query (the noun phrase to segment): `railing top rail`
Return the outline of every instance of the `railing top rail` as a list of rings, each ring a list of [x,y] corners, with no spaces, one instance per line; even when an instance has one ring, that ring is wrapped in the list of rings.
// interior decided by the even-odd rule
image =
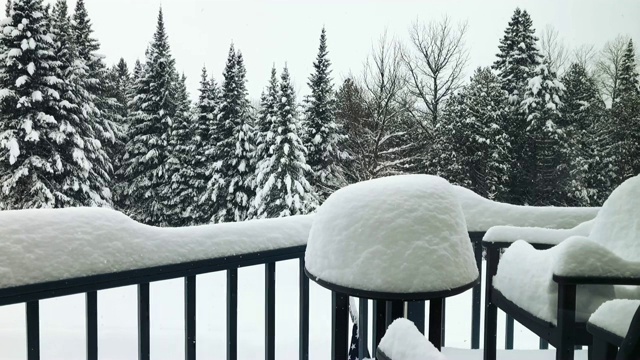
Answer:
[[[299,258],[304,256],[306,245],[296,246],[237,255],[143,268],[60,280],[12,287],[0,289],[0,305],[6,305],[68,295],[156,281],[165,280],[235,268]]]

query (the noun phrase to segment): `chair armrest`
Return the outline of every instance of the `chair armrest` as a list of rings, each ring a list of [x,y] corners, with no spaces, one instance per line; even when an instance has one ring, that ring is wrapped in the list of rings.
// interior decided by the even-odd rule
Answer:
[[[620,276],[566,276],[558,275],[554,274],[552,278],[555,282],[559,284],[578,285],[640,285],[640,275],[635,276],[637,277]]]
[[[484,248],[488,249],[492,248],[505,249],[511,246],[517,240],[511,241],[490,241],[482,240],[482,244]],[[538,250],[545,250],[551,248],[555,246],[554,244],[534,243],[529,244]]]
[[[512,243],[518,240],[523,240],[533,245],[536,244],[548,245],[552,246],[560,243],[564,240],[572,236],[588,236],[593,225],[592,220],[580,224],[574,228],[568,229],[552,229],[536,227],[497,226],[492,227],[484,234],[483,241],[498,243]]]

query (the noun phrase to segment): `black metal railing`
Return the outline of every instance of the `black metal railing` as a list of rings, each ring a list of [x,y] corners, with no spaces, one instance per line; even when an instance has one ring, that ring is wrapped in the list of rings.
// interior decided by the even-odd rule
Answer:
[[[93,360],[98,359],[98,300],[97,291],[118,287],[137,285],[138,333],[138,360],[150,360],[150,297],[149,284],[156,281],[184,278],[184,317],[185,321],[184,342],[185,359],[190,360],[196,359],[196,275],[226,270],[227,287],[226,292],[226,352],[228,360],[238,359],[238,268],[265,264],[265,360],[275,359],[275,275],[277,262],[299,258],[299,359],[305,360],[309,359],[309,280],[304,271],[305,245],[251,253],[98,275],[0,289],[0,306],[21,303],[26,303],[27,360],[36,360],[40,358],[40,337],[39,300],[75,294],[85,294],[86,314],[86,359]],[[358,303],[360,336],[359,341],[361,356],[367,348],[374,351],[386,328],[387,305],[385,301],[374,301],[370,307],[368,300],[360,299]],[[480,348],[481,302],[483,281],[482,270],[483,247],[482,242],[483,232],[471,232],[470,236],[481,281],[472,291],[471,349]],[[424,334],[425,328],[425,301],[407,303],[407,315]],[[340,318],[332,328],[332,339],[347,340],[350,333],[347,322]],[[513,319],[507,318],[506,349],[513,347]],[[372,338],[368,336],[368,315],[370,309],[373,315]],[[348,299],[342,298],[333,293],[332,302],[348,303]],[[444,345],[444,324],[442,330],[442,342]]]

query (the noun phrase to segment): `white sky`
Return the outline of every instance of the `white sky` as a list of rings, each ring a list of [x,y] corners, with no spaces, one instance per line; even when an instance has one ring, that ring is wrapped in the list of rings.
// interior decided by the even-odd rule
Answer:
[[[498,43],[516,6],[526,9],[531,15],[536,30],[542,30],[548,24],[554,26],[568,45],[574,47],[585,43],[594,44],[599,50],[605,42],[623,34],[634,38],[636,46],[640,47],[640,0],[540,0],[522,1],[500,0],[478,0],[458,1],[452,0],[374,1],[352,0],[95,0],[85,0],[92,21],[95,34],[102,46],[101,51],[110,65],[123,56],[132,70],[135,59],[144,59],[144,52],[155,30],[158,8],[162,5],[171,48],[178,70],[186,74],[192,98],[196,98],[201,69],[203,65],[220,81],[230,42],[234,42],[244,55],[248,76],[248,88],[252,99],[257,99],[268,80],[273,62],[279,71],[286,61],[299,94],[307,93],[306,81],[317,53],[318,40],[322,26],[326,25],[329,51],[336,88],[350,71],[358,75],[374,41],[388,28],[389,35],[405,39],[409,25],[418,18],[425,21],[448,15],[454,22],[467,20],[469,26],[466,41],[470,56],[468,71],[469,75],[476,67],[489,65],[494,61]],[[74,8],[76,0],[69,0],[70,9]]]

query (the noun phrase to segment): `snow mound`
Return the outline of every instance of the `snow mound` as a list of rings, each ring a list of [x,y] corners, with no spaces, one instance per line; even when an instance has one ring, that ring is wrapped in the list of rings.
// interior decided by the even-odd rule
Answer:
[[[539,318],[556,323],[558,286],[552,279],[553,274],[565,276],[626,277],[640,277],[640,202],[640,175],[627,180],[612,192],[595,219],[589,236],[571,236],[553,248],[542,251],[535,250],[529,243],[520,240],[511,245],[503,255],[499,263],[497,274],[494,278],[494,285],[503,295],[516,304]],[[616,287],[609,285],[578,286],[576,320],[585,321],[604,302],[616,297]]]
[[[478,273],[462,210],[451,185],[442,178],[426,175],[403,175],[383,178],[357,183],[338,190],[328,198],[318,211],[312,224],[305,257],[307,270],[315,277],[334,284],[361,290],[395,293],[410,293],[446,290],[466,285],[477,279]]]
[[[391,359],[396,360],[445,360],[446,358],[424,337],[410,320],[399,318],[394,321],[388,328],[378,347],[378,351],[381,351]]]
[[[593,313],[589,319],[589,323],[624,338],[627,334],[634,316],[640,304],[640,300],[627,300],[620,299],[616,300],[608,301],[603,304]]]
[[[305,244],[311,225],[312,216],[305,216],[179,228],[159,228],[140,224],[120,212],[103,208],[67,208],[62,209],[14,210],[0,212],[0,288],[128,270],[263,251]]]
[[[523,227],[538,227],[554,229],[569,229],[594,218],[598,212],[599,208],[589,207],[547,207],[521,206],[497,202],[486,199],[470,190],[459,186],[453,186],[464,211],[468,230],[481,232],[486,231],[493,226],[504,225]]]
[[[493,242],[512,242],[516,240],[523,240],[529,243],[556,245],[571,236],[589,236],[595,220],[591,220],[582,223],[570,229],[552,229],[536,227],[499,226],[491,227],[486,233],[483,238],[484,241]]]

